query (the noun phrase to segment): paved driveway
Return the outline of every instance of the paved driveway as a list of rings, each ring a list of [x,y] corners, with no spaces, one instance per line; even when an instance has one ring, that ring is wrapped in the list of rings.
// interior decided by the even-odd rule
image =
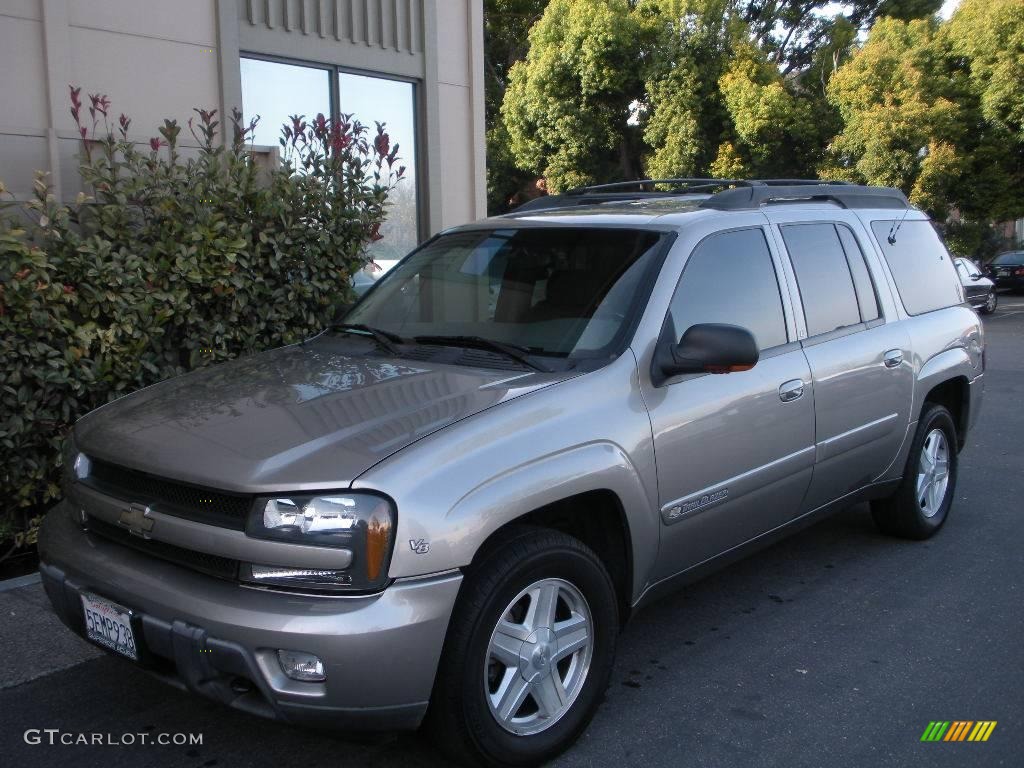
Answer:
[[[578,744],[554,764],[560,766],[788,766],[1019,766],[1024,764],[1024,297],[1003,296],[999,312],[986,320],[989,348],[986,401],[980,424],[962,458],[956,506],[942,534],[925,544],[895,541],[876,534],[865,506],[853,508],[695,585],[641,613],[624,632],[612,684],[595,721]],[[33,586],[0,593],[0,712],[0,749],[7,765],[29,766],[303,766],[446,766],[426,739],[413,735],[360,742],[256,720],[170,689],[70,635],[43,608],[41,588]],[[54,746],[25,744],[24,730],[49,728],[75,733],[202,733],[202,746]],[[931,720],[998,720],[988,743],[920,743],[919,738]]]

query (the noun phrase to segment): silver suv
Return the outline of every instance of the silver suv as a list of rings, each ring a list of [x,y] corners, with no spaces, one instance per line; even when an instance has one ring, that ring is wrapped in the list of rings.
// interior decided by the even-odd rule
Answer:
[[[580,190],[536,201],[512,214],[445,231],[405,258],[332,327],[308,341],[169,380],[104,406],[77,422],[66,455],[67,498],[46,517],[39,542],[44,584],[56,612],[70,628],[175,685],[249,712],[299,723],[361,730],[427,727],[449,753],[469,764],[531,766],[571,745],[592,717],[609,680],[618,632],[631,613],[658,595],[838,508],[865,501],[885,533],[924,540],[942,527],[953,502],[959,452],[980,408],[985,360],[982,327],[965,301],[955,268],[929,220],[897,190],[837,184],[676,180]]]

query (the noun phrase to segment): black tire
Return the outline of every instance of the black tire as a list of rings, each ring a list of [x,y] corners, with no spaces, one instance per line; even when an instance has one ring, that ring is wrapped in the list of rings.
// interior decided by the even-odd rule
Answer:
[[[606,690],[613,663],[619,624],[617,599],[612,580],[597,556],[579,540],[558,531],[531,527],[518,527],[503,541],[489,550],[468,570],[449,627],[425,725],[430,736],[448,756],[468,766],[524,767],[537,765],[558,755],[576,740],[589,723]],[[488,651],[492,633],[508,607],[521,591],[543,579],[561,579],[573,585],[586,600],[592,623],[592,648],[589,668],[573,703],[547,729],[531,735],[517,735],[501,726],[492,711],[485,692],[488,670]]]
[[[950,411],[942,405],[927,402],[923,410],[908,457],[902,481],[896,492],[889,498],[872,502],[871,509],[873,518],[881,531],[887,534],[909,539],[924,540],[936,534],[946,520],[955,495],[958,462],[956,428]],[[929,435],[937,429],[943,432],[948,450],[948,481],[944,493],[933,514],[927,514],[918,495],[918,480],[924,447]]]

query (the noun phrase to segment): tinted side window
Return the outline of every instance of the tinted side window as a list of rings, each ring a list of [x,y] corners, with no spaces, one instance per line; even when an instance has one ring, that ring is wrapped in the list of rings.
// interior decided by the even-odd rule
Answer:
[[[849,266],[835,226],[830,223],[786,225],[780,228],[795,271],[806,320],[808,336],[814,336],[861,322],[860,310]]]
[[[915,315],[955,305],[961,302],[959,283],[947,252],[930,222],[926,221],[903,221],[901,225],[895,220],[872,221],[872,230],[885,257],[906,311],[911,315]],[[891,232],[894,242],[888,242]]]
[[[869,322],[876,319],[880,316],[875,288],[865,261],[864,255],[852,232],[846,227],[842,225],[835,225],[845,250],[848,263],[855,285],[862,321]]]
[[[670,308],[677,339],[691,326],[700,323],[727,323],[744,327],[753,333],[761,350],[788,342],[778,282],[764,234],[760,229],[747,229],[716,234],[702,241],[690,256]]]

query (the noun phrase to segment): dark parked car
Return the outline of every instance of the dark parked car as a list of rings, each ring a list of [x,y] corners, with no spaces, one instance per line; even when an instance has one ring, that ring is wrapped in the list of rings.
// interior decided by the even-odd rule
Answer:
[[[990,314],[994,312],[998,301],[994,281],[984,276],[980,268],[975,262],[961,257],[954,260],[955,265],[968,302],[971,306],[982,314]]]
[[[1019,290],[1024,289],[1024,251],[1018,250],[1003,253],[997,256],[988,266],[988,277],[994,281],[997,288]]]

